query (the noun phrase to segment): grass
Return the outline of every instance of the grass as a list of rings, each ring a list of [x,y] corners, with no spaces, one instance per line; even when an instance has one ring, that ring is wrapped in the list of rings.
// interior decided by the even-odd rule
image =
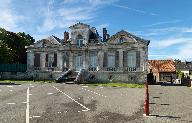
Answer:
[[[12,83],[19,84],[32,83],[52,83],[55,81],[44,80],[46,81],[40,81],[26,80],[0,80],[0,83]]]
[[[137,84],[123,83],[108,83],[100,84],[102,83],[99,83],[95,84],[86,84],[84,85],[93,86],[97,86],[110,87],[120,87],[133,88],[143,88],[146,86],[143,84]]]

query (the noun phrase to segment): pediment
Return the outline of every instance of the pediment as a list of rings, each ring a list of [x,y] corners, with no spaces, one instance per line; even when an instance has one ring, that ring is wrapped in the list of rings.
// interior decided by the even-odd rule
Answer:
[[[51,36],[49,37],[48,38],[37,41],[34,45],[34,47],[52,47],[57,45],[61,45],[60,44],[54,37]]]
[[[118,44],[119,43],[142,43],[147,44],[150,42],[146,40],[136,36],[124,30],[120,30],[122,31],[118,32],[110,37],[107,42],[110,43]],[[120,40],[123,39],[123,41]]]
[[[79,23],[73,25],[68,28],[73,29],[79,29],[90,28],[90,25],[89,25],[82,23],[79,22]]]

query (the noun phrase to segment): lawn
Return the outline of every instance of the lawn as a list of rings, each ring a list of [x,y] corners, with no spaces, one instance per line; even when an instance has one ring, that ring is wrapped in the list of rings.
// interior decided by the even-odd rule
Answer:
[[[84,85],[93,86],[97,86],[110,87],[120,87],[133,88],[143,88],[146,86],[143,84],[137,84],[123,83],[108,83],[100,84],[102,83],[99,83],[95,84],[86,84]]]

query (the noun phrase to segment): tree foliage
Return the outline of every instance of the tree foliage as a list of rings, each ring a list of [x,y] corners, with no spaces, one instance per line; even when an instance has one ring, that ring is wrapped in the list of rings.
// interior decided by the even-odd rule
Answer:
[[[27,55],[26,51],[25,46],[28,46],[34,43],[35,40],[28,34],[26,34],[23,32],[16,33],[7,31],[5,29],[1,28],[0,29],[0,63],[20,63],[25,64],[27,60]]]

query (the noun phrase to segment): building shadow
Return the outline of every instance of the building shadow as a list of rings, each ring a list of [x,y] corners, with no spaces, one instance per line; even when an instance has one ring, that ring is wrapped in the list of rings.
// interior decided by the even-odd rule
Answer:
[[[167,118],[180,119],[181,117],[172,116],[166,115],[149,115],[152,116],[163,118]]]
[[[13,82],[8,83],[6,82],[0,82],[0,85],[20,85],[22,84],[17,84]]]

